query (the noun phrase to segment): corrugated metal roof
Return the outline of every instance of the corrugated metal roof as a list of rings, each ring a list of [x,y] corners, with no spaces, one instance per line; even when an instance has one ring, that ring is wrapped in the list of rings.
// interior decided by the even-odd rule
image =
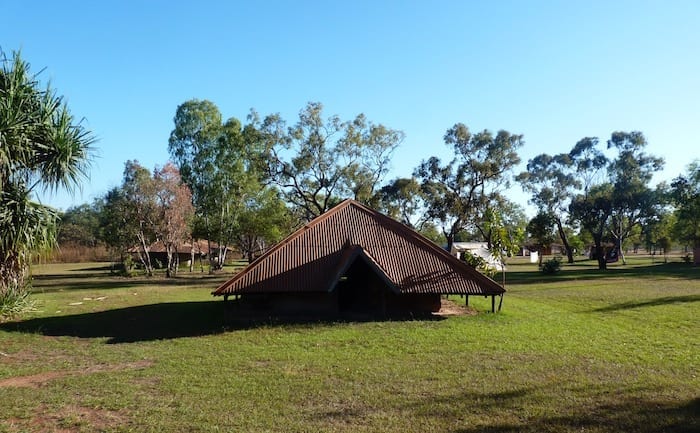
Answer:
[[[332,291],[344,271],[360,256],[397,291],[401,293],[464,294],[473,295],[499,295],[506,292],[499,284],[467,265],[415,231],[396,221],[353,200],[346,200],[289,236],[213,292],[214,296],[255,293],[320,292]]]

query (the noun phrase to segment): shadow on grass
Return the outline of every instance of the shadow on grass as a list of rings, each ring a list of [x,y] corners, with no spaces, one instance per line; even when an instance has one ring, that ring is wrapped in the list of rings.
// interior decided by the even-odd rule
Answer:
[[[578,262],[572,265],[564,265],[561,271],[554,275],[545,275],[538,271],[518,271],[506,273],[507,281],[511,284],[533,284],[564,281],[604,280],[608,278],[633,277],[664,277],[688,279],[700,279],[700,267],[690,265],[683,263],[663,263],[640,266],[630,265],[612,265],[606,270],[600,270]],[[494,280],[500,281],[500,273]]]
[[[436,396],[431,393],[415,401],[401,406],[401,412],[404,416],[408,413],[419,419],[435,419],[437,423],[444,425],[464,425],[464,414],[498,414],[491,417],[478,417],[479,424],[453,429],[453,433],[506,433],[573,432],[588,431],[616,433],[621,432],[652,433],[662,432],[675,433],[697,433],[700,428],[700,399],[673,402],[636,397],[634,391],[617,390],[623,392],[610,393],[604,401],[590,397],[590,389],[580,390],[590,403],[570,406],[555,404],[550,406],[543,402],[540,409],[530,410],[543,395],[555,398],[562,391],[544,390],[539,387],[526,387],[504,392],[489,392],[469,391],[451,395]],[[321,412],[315,416],[315,421],[342,422],[349,425],[367,417],[374,408],[368,407],[350,409],[344,408]]]
[[[34,293],[48,293],[66,290],[97,289],[111,289],[128,287],[143,286],[191,287],[216,286],[231,276],[220,274],[189,277],[178,277],[172,278],[154,277],[150,278],[144,277],[137,277],[131,278],[114,276],[107,274],[81,274],[77,275],[55,274],[46,274],[33,277],[32,284]]]
[[[676,403],[662,402],[632,398],[627,398],[612,404],[600,404],[592,408],[572,408],[569,415],[534,416],[521,423],[496,423],[491,425],[470,427],[454,430],[454,433],[505,433],[555,431],[560,432],[575,431],[656,433],[660,432],[673,433],[697,433],[700,429],[700,399]]]
[[[417,413],[424,416],[452,419],[458,422],[461,417],[460,408],[481,413],[492,413],[496,410],[503,412],[504,418],[517,421],[503,422],[493,418],[484,421],[483,425],[463,427],[452,431],[456,433],[478,433],[483,432],[502,433],[557,431],[555,432],[577,431],[653,433],[662,432],[687,433],[700,431],[700,398],[675,402],[651,399],[637,396],[635,391],[619,390],[604,400],[593,399],[587,404],[568,407],[562,405],[557,413],[555,408],[533,411],[530,416],[523,418],[523,408],[532,405],[532,400],[542,399],[542,390],[535,387],[495,393],[470,392],[436,398],[432,396],[429,400],[418,400],[413,406]],[[583,388],[579,391],[584,396],[591,393],[589,388]],[[552,395],[554,391],[545,393]]]
[[[62,316],[37,318],[0,324],[0,330],[11,332],[36,333],[48,336],[66,336],[84,338],[107,338],[107,344],[126,343],[211,335],[230,331],[274,326],[307,325],[394,320],[443,320],[443,317],[433,315],[419,316],[408,315],[402,316],[380,317],[364,314],[321,316],[313,315],[276,315],[272,316],[267,313],[253,310],[232,310],[222,301],[160,303],[136,306],[103,311]]]
[[[621,303],[595,309],[591,312],[609,312],[646,307],[660,306],[664,305],[682,303],[700,302],[700,295],[689,295],[683,296],[664,297],[646,301]]]

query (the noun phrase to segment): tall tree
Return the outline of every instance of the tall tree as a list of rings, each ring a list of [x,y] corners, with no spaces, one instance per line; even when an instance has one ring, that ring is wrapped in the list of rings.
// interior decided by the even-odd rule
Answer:
[[[586,138],[578,142],[570,154],[575,166],[583,179],[584,190],[572,200],[569,208],[572,220],[578,222],[582,228],[590,233],[594,241],[599,268],[603,270],[607,267],[603,242],[605,236],[610,235],[618,252],[622,254],[622,243],[635,227],[656,217],[660,209],[662,192],[651,189],[648,185],[654,173],[663,167],[663,159],[645,154],[643,151],[647,143],[642,133],[636,132],[614,132],[608,142],[608,148],[617,152],[616,157],[608,161],[596,147],[598,138]],[[607,178],[599,183],[594,182],[602,167],[606,168]]]
[[[41,86],[36,76],[30,72],[30,65],[16,52],[9,58],[0,50],[0,168],[0,316],[5,306],[22,302],[27,297],[27,272],[32,252],[55,244],[57,211],[35,201],[35,190],[54,190],[65,188],[72,191],[87,174],[94,137],[73,117],[63,99],[49,86]]]
[[[222,268],[229,247],[235,244],[237,236],[236,230],[241,213],[249,198],[258,193],[262,187],[263,174],[260,169],[262,146],[259,133],[251,123],[243,127],[239,120],[231,118],[224,122],[217,106],[210,101],[190,100],[180,105],[177,109],[174,121],[175,126],[169,138],[169,151],[181,174],[183,181],[191,188],[198,221],[197,226],[202,228],[208,241],[216,241],[220,250],[211,268]]]
[[[609,219],[612,212],[612,185],[608,184],[599,184],[591,187],[587,193],[583,194],[578,194],[571,202],[569,210],[572,220],[574,220],[580,225],[582,229],[589,233],[594,242],[595,256],[598,262],[599,269],[603,270],[607,268],[606,256],[603,242],[607,233]]]
[[[290,203],[302,210],[303,217],[309,220],[325,212],[345,198],[352,198],[372,205],[376,189],[388,171],[392,153],[403,139],[403,133],[371,122],[362,114],[349,121],[343,121],[336,115],[324,120],[322,103],[310,102],[300,111],[298,122],[289,128],[278,114],[268,115],[259,126],[267,144],[271,177],[282,189]]]
[[[154,270],[150,255],[150,249],[157,239],[157,219],[156,186],[148,170],[136,161],[127,161],[125,165],[123,182],[121,188],[124,202],[125,220],[136,229],[132,232],[136,238],[131,241],[138,246],[137,251],[141,262],[147,274],[151,276]]]
[[[671,184],[671,196],[676,206],[676,221],[674,225],[674,231],[678,239],[694,247],[694,254],[698,254],[698,249],[700,249],[700,161],[693,161],[687,168],[686,174],[676,177]],[[700,261],[696,255],[695,262]]]
[[[522,135],[515,135],[503,130],[494,135],[488,129],[473,135],[466,125],[459,123],[448,129],[444,137],[444,142],[454,150],[455,157],[450,163],[443,165],[437,157],[433,157],[421,163],[414,174],[420,180],[425,199],[428,217],[440,225],[447,242],[447,248],[451,250],[456,234],[467,228],[473,228],[483,215],[489,202],[498,191],[509,184],[509,172],[521,161],[516,150],[523,145]]]
[[[166,267],[166,276],[170,277],[177,273],[178,265],[177,259],[180,246],[191,237],[191,220],[194,214],[194,209],[189,188],[183,184],[178,170],[171,162],[160,168],[155,168],[153,176],[155,199],[155,230],[157,239],[162,243],[165,248],[167,260]]]
[[[552,156],[545,154],[541,154],[528,161],[527,170],[519,174],[517,178],[524,190],[532,194],[530,202],[537,207],[540,213],[545,213],[553,216],[556,225],[558,234],[565,249],[568,263],[574,263],[572,248],[568,240],[564,224],[567,218],[568,208],[573,191],[581,187],[581,183],[573,171],[573,160],[569,154],[560,154]]]
[[[615,241],[617,249],[624,264],[625,260],[622,245],[627,236],[631,233],[633,228],[659,216],[664,200],[663,191],[650,189],[649,184],[654,173],[662,169],[664,163],[663,159],[644,153],[647,142],[643,134],[637,131],[629,132],[619,132],[613,132],[608,143],[608,148],[615,148],[618,153],[616,158],[611,161],[608,168],[608,172],[613,184],[611,223],[610,231]]]
[[[131,223],[130,216],[131,208],[121,187],[112,187],[101,200],[100,224],[102,231],[102,239],[105,243],[112,254],[113,258],[118,258],[123,265],[128,265],[126,259],[129,249],[133,247],[135,243],[137,229],[136,225]]]

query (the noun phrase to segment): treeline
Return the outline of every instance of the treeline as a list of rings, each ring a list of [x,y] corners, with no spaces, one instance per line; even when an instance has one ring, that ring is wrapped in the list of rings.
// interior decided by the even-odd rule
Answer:
[[[171,259],[181,246],[196,239],[206,239],[217,251],[211,262],[212,269],[222,268],[230,248],[235,247],[250,261],[297,227],[332,208],[345,198],[353,198],[387,214],[450,248],[455,241],[485,241],[492,250],[508,255],[525,246],[538,251],[560,240],[570,262],[590,244],[601,269],[606,268],[606,255],[610,249],[622,254],[629,246],[668,249],[672,241],[684,246],[700,246],[700,169],[696,162],[670,184],[649,185],[654,174],[663,168],[663,159],[646,153],[647,141],[641,132],[613,132],[608,141],[586,136],[565,153],[539,155],[528,161],[526,171],[514,173],[521,160],[518,153],[524,144],[524,137],[504,130],[472,132],[461,122],[448,129],[443,138],[454,156],[447,162],[431,156],[414,169],[411,178],[386,179],[393,155],[404,138],[404,133],[370,121],[362,114],[348,120],[324,115],[322,103],[313,102],[304,106],[295,122],[289,125],[278,113],[263,117],[253,110],[244,123],[235,118],[224,119],[217,106],[210,101],[190,100],[178,106],[168,144],[171,161],[151,173],[135,161],[126,162],[123,183],[92,204],[66,210],[58,236],[61,244],[105,244],[120,260],[136,255],[147,273],[153,272],[148,248],[160,242],[168,254],[167,273],[176,272],[178,264]],[[521,205],[510,200],[507,193],[514,180],[532,195],[530,201],[539,213],[528,221]]]

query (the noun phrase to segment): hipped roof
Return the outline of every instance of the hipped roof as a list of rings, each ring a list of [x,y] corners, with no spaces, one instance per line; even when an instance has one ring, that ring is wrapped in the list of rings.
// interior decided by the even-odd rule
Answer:
[[[472,268],[412,229],[353,200],[346,200],[298,230],[264,254],[239,273],[212,292],[214,296],[256,293],[331,292],[343,274],[355,260],[363,258],[394,292],[401,294],[419,293],[428,294],[500,295],[506,291],[499,284]]]

